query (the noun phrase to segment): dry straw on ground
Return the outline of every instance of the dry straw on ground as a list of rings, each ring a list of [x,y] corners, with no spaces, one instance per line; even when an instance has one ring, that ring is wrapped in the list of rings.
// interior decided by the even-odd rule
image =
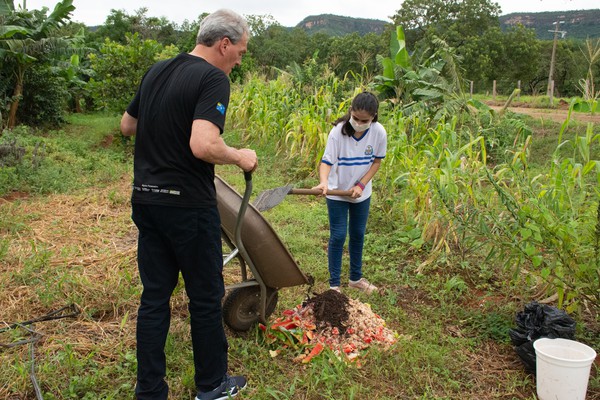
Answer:
[[[135,344],[134,322],[139,292],[135,260],[136,250],[136,230],[129,217],[129,182],[125,177],[116,187],[96,188],[75,194],[53,195],[46,198],[26,198],[0,202],[0,218],[14,221],[11,229],[17,231],[8,245],[4,261],[0,266],[0,305],[0,329],[13,323],[31,320],[70,304],[76,304],[83,312],[77,317],[37,323],[30,327],[42,335],[35,347],[37,357],[50,360],[67,345],[84,360],[92,354],[97,363],[107,365],[116,362],[117,353],[114,349],[133,349]],[[0,386],[0,398],[8,398],[15,393],[32,393],[29,382],[20,381],[15,374],[13,382],[3,382]],[[0,365],[12,365],[15,358],[26,362],[29,358],[27,345],[0,351]],[[0,333],[0,344],[14,343],[16,337],[27,337],[27,331],[18,328]],[[8,380],[15,371],[8,370],[3,373]]]

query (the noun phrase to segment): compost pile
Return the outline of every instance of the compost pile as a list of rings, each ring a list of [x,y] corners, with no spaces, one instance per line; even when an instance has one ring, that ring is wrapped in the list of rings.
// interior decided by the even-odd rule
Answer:
[[[343,356],[348,360],[354,360],[359,356],[360,352],[372,345],[381,345],[386,349],[397,341],[397,333],[385,327],[385,321],[378,315],[374,313],[369,305],[348,297],[343,294],[333,290],[328,290],[309,299],[293,309],[284,311],[283,316],[278,318],[268,326],[261,325],[268,343],[272,345],[271,355],[275,357],[285,350],[295,350],[298,355],[293,359],[298,362],[307,363],[327,348],[339,357]]]

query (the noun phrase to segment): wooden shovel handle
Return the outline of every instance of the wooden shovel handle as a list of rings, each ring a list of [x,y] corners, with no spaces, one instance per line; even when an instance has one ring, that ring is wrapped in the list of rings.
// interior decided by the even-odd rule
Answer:
[[[303,195],[321,195],[322,191],[318,189],[302,189],[292,188],[288,194]],[[333,189],[327,191],[327,195],[340,196],[350,196],[352,195],[352,191],[338,190]]]

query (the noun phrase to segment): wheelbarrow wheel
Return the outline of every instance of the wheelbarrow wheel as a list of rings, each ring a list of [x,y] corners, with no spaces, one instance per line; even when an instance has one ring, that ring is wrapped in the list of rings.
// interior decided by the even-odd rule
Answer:
[[[226,297],[223,304],[223,318],[226,325],[235,331],[247,331],[259,320],[260,298],[260,286],[251,286],[233,289]],[[278,293],[276,290],[267,288],[267,301],[264,320],[266,320],[274,311],[278,300]]]

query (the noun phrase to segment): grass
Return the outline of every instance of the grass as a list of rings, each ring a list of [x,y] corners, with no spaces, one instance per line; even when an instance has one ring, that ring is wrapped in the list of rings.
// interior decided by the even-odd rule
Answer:
[[[554,97],[552,105],[550,105],[550,100],[548,96],[544,94],[545,95],[515,95],[511,102],[511,106],[520,106],[544,109],[552,109],[557,107],[562,104],[570,104],[572,98]],[[504,105],[510,96],[510,92],[509,94],[499,94],[494,97],[489,95],[475,94],[472,97],[480,101],[497,103],[499,105]]]
[[[5,188],[0,193],[0,286],[0,320],[9,323],[29,320],[74,302],[82,309],[79,316],[38,323],[30,327],[43,335],[35,345],[35,372],[45,399],[131,399],[135,382],[135,320],[140,289],[135,260],[136,231],[130,219],[131,146],[117,136],[118,116],[73,116],[66,129],[58,132],[33,132],[18,138],[28,149],[23,162],[32,162],[31,147],[43,140],[49,150],[38,170],[26,170],[16,179],[19,196]],[[365,246],[365,275],[383,289],[380,295],[368,296],[342,288],[348,294],[370,304],[400,336],[397,344],[387,351],[373,347],[361,356],[361,366],[342,362],[328,352],[308,364],[294,363],[290,351],[272,359],[258,329],[243,333],[228,332],[230,347],[230,373],[246,374],[250,386],[237,399],[536,399],[534,377],[526,373],[507,337],[515,315],[534,296],[528,288],[507,288],[503,273],[492,265],[481,268],[479,259],[464,259],[453,251],[429,264],[427,245],[420,248],[410,246],[410,228],[404,228],[384,215],[375,195]],[[326,206],[320,197],[288,196],[281,204],[264,214],[303,270],[315,278],[315,293],[327,288],[326,246],[328,237]],[[194,391],[187,304],[183,288],[179,284],[173,297],[171,329],[167,345],[168,379],[173,399],[193,398]],[[29,345],[24,344],[2,349],[0,353],[0,398],[27,399],[36,397],[30,377],[31,361]],[[300,188],[315,185],[315,177],[298,177],[269,146],[256,148],[261,164],[253,179],[254,193],[290,183]],[[282,288],[274,316],[304,301],[306,287]],[[578,335],[586,342],[600,346],[597,321],[580,321]],[[217,167],[218,174],[241,191],[244,177],[235,167]],[[0,331],[0,344],[14,343],[31,336],[23,328]],[[600,398],[600,379],[593,366],[588,398]],[[225,266],[226,280],[236,280],[236,264]],[[224,138],[236,146],[240,136],[229,131]],[[556,144],[555,129],[550,126],[544,136]],[[57,175],[45,187],[39,174]]]
[[[85,120],[85,125],[80,124],[82,116],[73,116],[69,131],[61,130],[45,132],[37,132],[27,127],[21,126],[14,130],[4,132],[0,138],[0,144],[9,145],[16,149],[24,149],[23,162],[14,161],[3,166],[0,172],[0,195],[22,192],[45,194],[66,192],[96,185],[106,185],[118,179],[120,175],[129,171],[122,166],[127,165],[127,152],[119,148],[128,146],[126,142],[112,143],[118,135],[118,120],[114,116],[99,114]],[[108,151],[96,151],[104,147]]]

